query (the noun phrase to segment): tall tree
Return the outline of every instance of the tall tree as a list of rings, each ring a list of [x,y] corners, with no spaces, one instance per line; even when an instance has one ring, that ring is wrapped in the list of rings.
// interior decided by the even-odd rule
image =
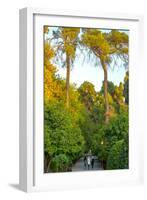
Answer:
[[[92,109],[92,105],[93,107],[96,97],[96,92],[93,84],[87,81],[84,81],[84,83],[82,83],[78,90],[80,94],[81,100],[85,105],[88,111],[91,111]]]
[[[115,88],[115,86],[113,82],[111,81],[107,81],[108,88],[107,89],[110,95],[113,96]],[[102,86],[100,92],[102,94],[104,94],[104,82],[103,80]]]
[[[64,81],[57,76],[56,75],[57,70],[56,66],[51,63],[53,62],[51,62],[54,57],[55,53],[53,50],[53,49],[48,41],[45,41],[44,46],[44,102],[45,104],[49,102],[47,101],[61,101],[63,98],[65,91],[65,85]]]
[[[76,54],[76,49],[78,42],[78,35],[80,31],[80,28],[69,28],[63,27],[65,28],[59,28],[55,31],[53,31],[53,38],[55,42],[56,53],[56,57],[57,61],[59,61],[61,66],[64,67],[66,67],[66,106],[69,107],[70,97],[69,91],[70,81],[70,75],[71,67],[75,58]]]
[[[104,89],[105,109],[105,122],[108,123],[109,119],[109,110],[108,91],[108,82],[107,84],[108,76],[108,65],[113,61],[115,64],[116,58],[116,57],[120,56],[118,57],[123,60],[127,65],[128,61],[128,35],[123,32],[117,31],[118,30],[113,30],[107,33],[108,32],[101,31],[97,29],[83,29],[83,33],[81,43],[88,48],[89,52],[95,55],[98,65],[101,65],[104,73]]]
[[[123,94],[124,88],[123,84],[120,82],[119,86],[115,86],[114,95],[113,93],[113,98],[118,105],[123,105],[124,103],[124,98]]]
[[[129,104],[129,73],[127,70],[124,80],[124,89],[123,93],[125,98],[125,103],[128,104]]]

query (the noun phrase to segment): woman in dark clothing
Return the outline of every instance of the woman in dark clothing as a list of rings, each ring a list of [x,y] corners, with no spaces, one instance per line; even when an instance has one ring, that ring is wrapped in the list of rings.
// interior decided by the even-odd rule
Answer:
[[[86,154],[84,157],[84,167],[86,168],[87,161]]]
[[[94,157],[92,156],[91,165],[93,170],[94,166]]]

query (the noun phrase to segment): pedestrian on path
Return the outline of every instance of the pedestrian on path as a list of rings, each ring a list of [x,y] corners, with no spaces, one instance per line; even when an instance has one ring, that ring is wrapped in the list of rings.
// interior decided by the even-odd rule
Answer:
[[[95,159],[94,161],[94,156],[92,156],[91,162],[92,170],[94,167],[94,163]]]
[[[87,161],[86,154],[84,157],[84,168],[86,168]]]
[[[87,159],[88,171],[90,169],[91,161],[90,156],[88,156]]]

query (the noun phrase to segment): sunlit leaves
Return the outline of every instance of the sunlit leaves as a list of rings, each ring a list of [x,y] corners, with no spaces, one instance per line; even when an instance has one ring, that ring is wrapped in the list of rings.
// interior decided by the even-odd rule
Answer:
[[[63,89],[65,86],[64,81],[56,77],[56,73],[57,71],[56,66],[54,66],[51,62],[51,61],[54,56],[55,55],[53,50],[48,42],[45,42],[44,47],[44,99],[45,103],[52,100],[56,101],[57,98],[59,98],[58,101],[62,95],[63,97],[64,95],[65,94]]]
[[[77,124],[73,123],[74,120],[71,113],[68,112],[65,107],[62,103],[51,103],[50,101],[50,104],[45,105],[45,113],[44,117],[45,123],[45,151],[47,155],[48,153],[50,158],[60,154],[64,154],[70,156],[70,159],[73,160],[82,152],[84,143],[84,139],[82,135],[81,131]]]
[[[107,98],[109,106],[109,111],[107,112],[110,120],[106,125],[105,120],[106,113],[105,106],[106,102],[105,97],[105,87],[103,82],[100,92],[95,91],[94,85],[87,81],[83,82],[79,88],[76,85],[69,82],[70,103],[68,107],[66,105],[66,95],[67,87],[66,80],[59,75],[57,75],[57,67],[69,67],[71,73],[72,73],[71,66],[73,66],[77,53],[82,52],[84,54],[90,59],[95,57],[97,62],[96,67],[101,65],[105,72],[107,72],[108,66],[111,63],[119,65],[117,58],[127,61],[129,52],[128,47],[128,37],[127,33],[118,30],[106,31],[98,29],[86,29],[62,27],[56,27],[51,33],[48,27],[44,27],[45,40],[44,45],[44,150],[45,154],[46,172],[49,168],[53,171],[67,171],[69,166],[82,156],[84,152],[86,153],[91,149],[93,154],[98,155],[98,159],[107,163],[109,169],[113,169],[114,167],[121,168],[119,164],[121,163],[122,149],[124,148],[126,153],[128,149],[128,93],[129,73],[127,72],[123,83],[120,83],[118,86],[111,82],[105,79],[105,83],[107,83]],[[124,154],[124,159],[127,164],[128,161],[127,154]],[[89,52],[93,57],[89,56]],[[115,162],[111,162],[113,158]],[[67,56],[69,62],[67,63]],[[48,38],[49,36],[53,38]]]
[[[65,51],[67,55],[70,55],[68,56],[72,59],[74,59],[76,50],[78,35],[80,31],[80,29],[78,28],[62,28],[61,31],[61,37],[63,40]]]
[[[56,52],[56,56],[55,58],[56,62],[60,64],[62,67],[66,67],[66,57],[68,56],[70,59],[71,65],[74,60],[76,55],[76,49],[78,44],[78,40],[79,40],[78,36],[80,32],[80,28],[73,28],[63,27],[61,28],[56,29],[58,30],[53,31],[53,39],[54,47]],[[61,60],[62,62],[62,63],[60,62]]]
[[[129,41],[128,36],[126,33],[115,30],[113,30],[107,33],[105,32],[103,32],[98,29],[86,29],[83,33],[81,43],[82,44],[90,49],[93,54],[99,59],[101,59],[107,63],[110,63],[112,60],[112,55],[117,55],[121,56],[121,58],[127,61],[127,58],[129,58],[124,56],[125,55],[127,56],[128,52],[128,45]],[[122,56],[123,54],[123,57]]]
[[[90,111],[92,108],[92,107],[94,104],[96,97],[96,92],[93,84],[87,81],[85,81],[79,88],[80,97],[82,101],[85,105],[88,110]]]
[[[44,26],[44,32],[46,35],[49,31],[49,27],[48,26]]]
[[[100,58],[101,56],[101,58],[106,59],[106,58],[110,51],[110,48],[108,42],[106,41],[102,32],[96,29],[90,29],[85,32],[84,33],[82,36],[82,44],[86,46],[91,49],[91,50],[96,56]]]

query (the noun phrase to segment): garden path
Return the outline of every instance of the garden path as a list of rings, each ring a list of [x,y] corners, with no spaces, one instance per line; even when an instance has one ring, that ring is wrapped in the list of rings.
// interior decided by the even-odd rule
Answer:
[[[88,170],[88,169],[87,165],[85,169],[84,162],[84,158],[83,157],[81,158],[73,165],[72,169],[73,173],[75,171],[89,171],[99,170],[103,170],[101,163],[97,160],[99,159],[95,159],[93,170],[91,166],[90,165],[90,169]]]

